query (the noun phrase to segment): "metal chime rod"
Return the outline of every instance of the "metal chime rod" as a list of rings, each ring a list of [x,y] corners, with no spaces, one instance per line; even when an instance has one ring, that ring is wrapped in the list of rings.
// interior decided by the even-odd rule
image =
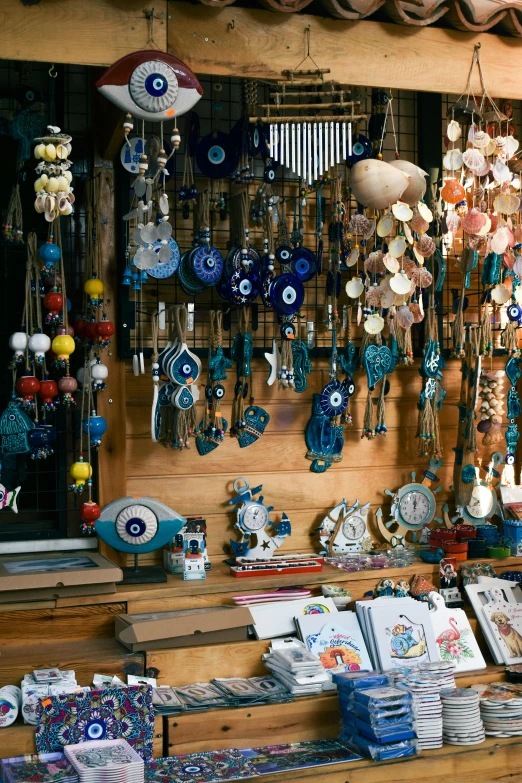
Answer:
[[[318,140],[319,165],[319,175],[322,175],[324,173],[323,160],[323,123],[320,121],[318,131],[319,131]]]
[[[324,170],[328,172],[329,166],[328,146],[329,130],[329,123],[325,121],[324,130]]]
[[[284,153],[285,151],[285,126],[283,122],[280,127],[280,159],[281,165],[285,165]]]
[[[353,151],[352,144],[352,124],[351,121],[348,125],[348,156],[352,156]]]
[[[342,154],[343,160],[346,160],[347,145],[346,124],[344,121],[342,124]]]
[[[294,123],[292,123],[291,128],[291,136],[292,158],[291,169],[295,174],[296,168],[296,140],[295,135],[296,127]]]
[[[311,123],[308,123],[308,182],[310,186],[312,183],[312,147],[311,143],[312,139],[312,130]]]
[[[287,121],[285,128],[285,141],[286,145],[285,150],[285,162],[287,166],[290,166],[290,139],[289,124]]]
[[[313,128],[313,153],[314,175],[315,182],[318,178],[318,156],[317,152],[318,138],[318,130],[317,123],[314,123]]]
[[[297,136],[297,172],[296,172],[299,178],[301,175],[301,123],[298,123],[296,132]]]
[[[332,121],[330,124],[330,166],[333,167],[335,163],[334,150],[334,124]]]
[[[302,156],[302,179],[306,181],[307,175],[307,127],[306,123],[303,123],[303,133]]]
[[[275,129],[273,125],[271,123],[269,130],[269,146],[270,158],[274,160],[274,139]]]

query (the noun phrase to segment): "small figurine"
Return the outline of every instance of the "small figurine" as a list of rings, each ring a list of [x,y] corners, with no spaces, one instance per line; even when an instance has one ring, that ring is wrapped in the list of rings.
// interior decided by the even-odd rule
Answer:
[[[396,584],[395,589],[394,596],[398,598],[404,598],[409,596],[410,591],[410,587],[409,583],[405,580],[401,580]]]
[[[394,594],[395,585],[394,581],[388,578],[383,578],[377,585],[375,591],[375,597],[393,596]]]
[[[191,580],[203,580],[206,578],[204,557],[205,545],[205,537],[204,533],[192,533],[184,535],[184,553],[183,576],[184,581]]]

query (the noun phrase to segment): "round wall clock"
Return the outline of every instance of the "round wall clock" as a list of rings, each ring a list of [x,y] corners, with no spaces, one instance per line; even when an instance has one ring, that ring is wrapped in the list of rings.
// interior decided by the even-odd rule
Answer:
[[[474,525],[484,524],[497,513],[498,502],[496,490],[492,483],[480,478],[479,473],[480,469],[476,466],[475,471],[475,478],[470,501],[465,507],[457,508],[457,515],[452,518],[452,522],[462,519]],[[500,453],[495,453],[492,458],[493,465],[492,468],[493,473],[496,473],[495,467],[504,459]]]

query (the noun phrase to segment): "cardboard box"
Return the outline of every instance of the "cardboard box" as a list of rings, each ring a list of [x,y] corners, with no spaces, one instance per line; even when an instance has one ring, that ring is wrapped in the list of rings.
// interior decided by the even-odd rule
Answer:
[[[64,597],[72,595],[86,595],[100,593],[104,594],[116,591],[115,583],[121,581],[123,577],[122,570],[100,554],[83,551],[55,554],[43,553],[26,555],[20,554],[0,558],[0,602],[31,600],[43,600],[50,597]]]
[[[153,650],[241,641],[248,639],[248,626],[254,622],[249,609],[245,607],[209,607],[195,609],[161,612],[155,614],[117,615],[115,619],[115,636],[124,646],[133,651]]]

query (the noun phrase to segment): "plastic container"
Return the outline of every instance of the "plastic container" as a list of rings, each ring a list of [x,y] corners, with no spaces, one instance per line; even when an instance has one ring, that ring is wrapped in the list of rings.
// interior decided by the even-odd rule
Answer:
[[[466,539],[476,538],[477,534],[476,526],[463,524],[456,526],[456,540],[459,541]]]
[[[503,542],[510,547],[510,552],[512,556],[517,556],[522,557],[522,521],[503,519]]]
[[[500,539],[500,532],[496,525],[488,524],[476,525],[477,533],[477,538],[486,540],[488,544],[492,544],[497,543]]]
[[[468,559],[477,558],[482,558],[487,556],[487,543],[484,539],[477,538],[473,539],[470,539],[466,541],[468,545]]]
[[[511,556],[511,549],[509,546],[501,545],[497,544],[497,545],[488,546],[487,550],[489,558],[505,558]]]

